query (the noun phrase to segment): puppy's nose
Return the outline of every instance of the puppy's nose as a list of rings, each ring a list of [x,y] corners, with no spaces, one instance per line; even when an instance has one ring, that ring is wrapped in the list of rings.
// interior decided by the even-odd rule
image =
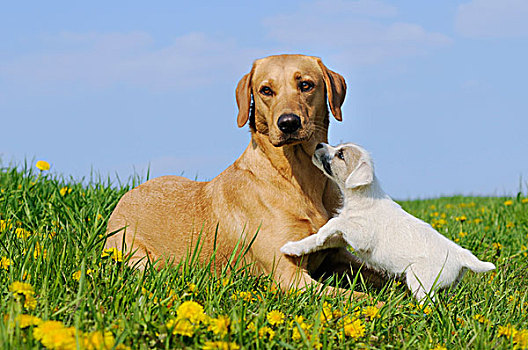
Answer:
[[[298,130],[301,126],[301,121],[299,117],[295,114],[284,114],[279,117],[277,124],[279,128],[283,133],[290,134]]]
[[[316,150],[320,149],[324,147],[324,143],[319,143],[318,145],[317,143],[315,150]]]

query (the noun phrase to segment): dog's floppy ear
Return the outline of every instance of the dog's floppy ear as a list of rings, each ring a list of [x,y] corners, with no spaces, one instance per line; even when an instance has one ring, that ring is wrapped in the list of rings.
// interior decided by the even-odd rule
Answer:
[[[341,75],[337,73],[332,71],[325,66],[320,59],[316,59],[319,65],[323,72],[323,76],[325,84],[329,106],[331,111],[334,116],[338,121],[342,121],[341,107],[344,101],[346,93],[346,84],[344,79]]]
[[[237,86],[236,91],[236,99],[239,110],[237,120],[238,127],[242,127],[248,122],[251,105],[251,82],[254,70],[254,66],[251,71],[247,74],[242,77]]]
[[[373,182],[374,174],[372,164],[368,161],[364,159],[361,159],[358,166],[354,169],[348,177],[345,182],[345,187],[348,189],[352,189],[361,186],[370,184]]]

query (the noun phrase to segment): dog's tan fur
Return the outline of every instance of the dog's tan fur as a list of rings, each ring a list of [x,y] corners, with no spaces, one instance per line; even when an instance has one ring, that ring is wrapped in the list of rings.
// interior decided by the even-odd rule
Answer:
[[[125,194],[113,212],[108,225],[109,232],[128,227],[108,239],[107,246],[121,248],[124,236],[128,253],[132,252],[131,264],[144,258],[180,261],[192,250],[202,229],[201,261],[207,261],[213,253],[216,229],[216,264],[224,266],[241,236],[249,241],[258,229],[258,234],[246,257],[262,273],[274,273],[276,280],[284,289],[294,285],[299,288],[313,282],[307,271],[331,272],[344,272],[360,265],[345,249],[326,250],[300,259],[282,255],[279,248],[289,241],[295,241],[317,232],[328,220],[338,205],[340,195],[336,186],[312,164],[311,157],[317,144],[326,141],[329,119],[327,99],[334,118],[341,120],[341,108],[346,92],[345,81],[340,75],[326,68],[319,58],[300,55],[279,55],[256,60],[251,71],[239,81],[236,94],[239,111],[237,122],[240,128],[250,121],[251,142],[242,155],[229,167],[210,182],[198,182],[175,176],[166,176],[150,180]],[[293,113],[301,117],[302,127],[291,135],[282,133],[277,126],[277,120],[283,113]],[[298,84],[302,81],[308,81],[314,84],[312,91],[301,91]],[[263,85],[274,91],[272,97],[260,93]],[[254,103],[253,116],[250,105],[253,96]]]

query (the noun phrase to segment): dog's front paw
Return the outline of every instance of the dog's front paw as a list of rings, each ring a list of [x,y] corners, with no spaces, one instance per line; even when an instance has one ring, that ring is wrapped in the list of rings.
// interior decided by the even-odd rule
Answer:
[[[281,247],[280,251],[285,254],[288,255],[296,256],[300,256],[305,254],[303,247],[299,244],[295,242],[289,242],[287,243]]]

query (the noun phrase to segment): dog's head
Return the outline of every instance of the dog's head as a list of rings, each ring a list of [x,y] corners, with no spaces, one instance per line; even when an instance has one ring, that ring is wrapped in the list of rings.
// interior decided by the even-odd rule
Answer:
[[[313,163],[320,169],[330,178],[334,180],[341,188],[350,189],[368,185],[372,183],[374,178],[374,170],[372,161],[368,152],[361,147],[352,143],[343,144],[333,147],[324,143],[319,143],[312,158]]]
[[[236,97],[239,110],[237,122],[239,127],[244,126],[249,119],[252,131],[267,135],[271,143],[277,147],[289,144],[296,144],[310,139],[315,132],[323,132],[325,141],[328,125],[328,117],[327,99],[332,113],[337,120],[342,121],[341,106],[344,100],[346,91],[346,85],[343,77],[327,68],[318,57],[300,55],[280,55],[263,58],[255,61],[251,71],[242,78],[238,84],[236,91]]]

